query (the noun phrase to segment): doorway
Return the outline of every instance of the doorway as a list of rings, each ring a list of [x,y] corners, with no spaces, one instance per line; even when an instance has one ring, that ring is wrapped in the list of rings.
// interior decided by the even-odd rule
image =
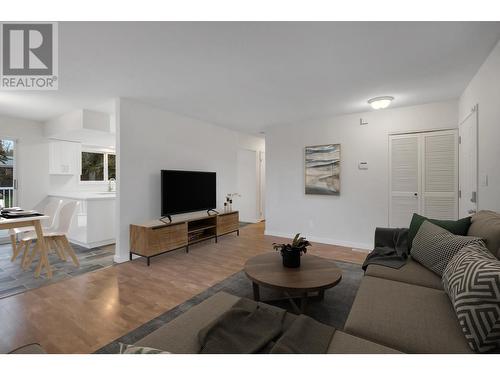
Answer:
[[[240,221],[245,222],[255,223],[263,220],[264,208],[264,177],[265,172],[264,167],[264,152],[247,149],[239,149],[237,156],[237,190],[240,195],[235,202],[235,207],[239,210]]]
[[[15,153],[16,143],[14,140],[5,138],[0,138],[0,208],[15,207],[17,200],[17,195],[16,193],[17,189],[16,170]],[[0,230],[0,243],[8,242],[8,231],[4,230]]]
[[[478,169],[477,165],[478,161],[478,105],[475,105],[468,116],[465,117],[459,125],[459,213],[460,217],[465,217],[473,214],[477,212],[478,198]]]

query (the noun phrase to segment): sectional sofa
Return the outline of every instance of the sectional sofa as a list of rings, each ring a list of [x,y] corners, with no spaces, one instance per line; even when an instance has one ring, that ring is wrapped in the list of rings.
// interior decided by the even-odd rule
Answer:
[[[369,265],[361,283],[344,329],[335,331],[326,353],[347,354],[445,353],[472,353],[463,334],[451,302],[444,290],[439,276],[421,265],[410,257],[408,261],[403,267],[396,269],[378,265]],[[159,349],[173,353],[195,353],[199,352],[198,332],[231,308],[240,298],[223,292],[219,292],[139,341],[135,345]],[[468,235],[484,238],[489,249],[498,259],[500,255],[500,215],[489,211],[477,214],[472,220]],[[34,345],[21,348],[17,352],[42,352],[39,346]]]

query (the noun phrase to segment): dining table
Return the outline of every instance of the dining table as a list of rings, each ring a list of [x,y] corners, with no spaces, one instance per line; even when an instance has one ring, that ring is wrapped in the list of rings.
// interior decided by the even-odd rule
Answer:
[[[12,218],[8,218],[0,217],[0,230],[6,230],[27,227],[34,227],[37,239],[36,243],[37,249],[40,254],[39,262],[35,270],[35,277],[38,278],[41,273],[43,268],[45,268],[47,278],[52,278],[52,270],[48,258],[48,248],[42,231],[41,221],[50,218],[46,215],[38,215],[36,216],[31,216]],[[11,240],[14,252],[17,245],[16,243],[16,235],[11,235]]]

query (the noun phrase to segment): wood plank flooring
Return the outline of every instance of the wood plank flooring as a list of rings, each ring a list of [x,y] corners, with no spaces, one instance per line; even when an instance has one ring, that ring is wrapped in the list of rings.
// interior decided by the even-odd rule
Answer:
[[[286,241],[281,238],[264,235],[264,223],[245,226],[238,237],[234,234],[221,237],[217,244],[206,242],[191,247],[188,255],[182,250],[169,253],[152,259],[151,267],[147,267],[144,259],[139,259],[112,267],[85,274],[0,300],[0,352],[5,353],[19,346],[38,341],[48,353],[90,353],[197,294],[242,269],[245,262],[251,256],[272,250],[272,242]],[[337,246],[313,243],[309,253],[329,258],[362,264],[366,254]]]

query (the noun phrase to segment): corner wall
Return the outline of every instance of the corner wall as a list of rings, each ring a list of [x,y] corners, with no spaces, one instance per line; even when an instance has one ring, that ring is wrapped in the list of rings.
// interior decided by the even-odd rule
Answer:
[[[382,110],[272,127],[266,128],[266,234],[290,237],[299,232],[314,241],[358,248],[370,249],[373,245],[374,230],[378,226],[388,226],[388,135],[392,132],[453,128],[457,128],[457,100],[408,107]],[[341,143],[341,192],[339,196],[304,195],[304,146]],[[359,161],[368,161],[368,170],[359,170],[357,166]],[[368,125],[359,126],[361,117]]]
[[[478,173],[479,177],[478,186],[478,208],[500,212],[500,169],[499,165],[500,157],[500,42],[499,42],[473,78],[460,98],[459,103],[459,121],[467,116],[474,105],[478,104]]]

